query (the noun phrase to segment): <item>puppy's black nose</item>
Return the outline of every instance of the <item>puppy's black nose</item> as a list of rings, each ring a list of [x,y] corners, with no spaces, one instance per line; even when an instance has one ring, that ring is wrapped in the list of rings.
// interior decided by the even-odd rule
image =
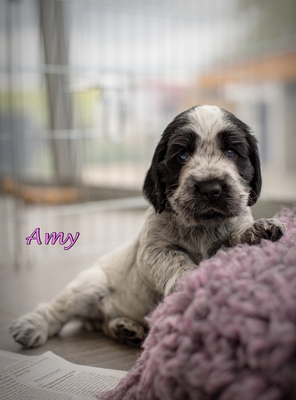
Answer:
[[[199,182],[196,186],[197,191],[204,197],[207,199],[217,199],[220,195],[222,192],[222,188],[218,181],[204,181],[203,182]]]

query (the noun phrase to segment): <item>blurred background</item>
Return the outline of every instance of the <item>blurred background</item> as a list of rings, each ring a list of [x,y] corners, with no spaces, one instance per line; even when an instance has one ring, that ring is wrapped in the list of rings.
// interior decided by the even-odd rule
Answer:
[[[259,141],[263,172],[263,191],[255,216],[270,216],[283,204],[291,204],[296,198],[296,6],[295,0],[151,0],[1,0],[0,5],[0,253],[1,270],[8,268],[27,269],[45,263],[77,262],[81,268],[87,257],[92,259],[134,236],[140,228],[147,204],[141,197],[141,187],[159,136],[176,114],[197,104],[216,104],[231,111],[251,126]],[[46,232],[80,232],[80,239],[67,253],[60,244],[39,246],[35,241],[28,247],[25,240],[39,226],[42,242]]]

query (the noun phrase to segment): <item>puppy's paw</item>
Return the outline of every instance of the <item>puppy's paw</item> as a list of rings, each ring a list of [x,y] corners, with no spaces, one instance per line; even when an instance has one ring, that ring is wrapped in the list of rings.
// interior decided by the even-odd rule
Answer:
[[[146,334],[145,329],[138,323],[127,318],[120,317],[115,319],[111,320],[108,325],[110,335],[121,343],[124,343],[133,346],[139,346],[145,338]]]
[[[286,229],[284,224],[277,220],[273,219],[263,219],[263,218],[254,222],[253,225],[244,232],[241,238],[241,243],[246,243],[251,245],[260,243],[261,239],[266,239],[274,242],[279,240],[283,235]]]
[[[22,317],[11,323],[9,330],[15,341],[21,344],[26,347],[37,347],[43,345],[47,340],[48,336],[47,327],[45,321],[43,321],[41,317],[35,314],[29,314]]]

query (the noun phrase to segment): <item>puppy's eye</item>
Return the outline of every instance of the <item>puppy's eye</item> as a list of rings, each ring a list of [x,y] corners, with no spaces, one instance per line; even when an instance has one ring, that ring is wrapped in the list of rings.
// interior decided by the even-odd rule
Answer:
[[[189,153],[185,151],[181,151],[178,155],[178,157],[179,157],[181,161],[187,161],[189,157]]]
[[[228,149],[225,153],[227,157],[231,159],[235,159],[237,157],[237,153],[233,150],[232,149]]]
[[[184,151],[179,153],[179,157],[182,161],[186,161],[189,157],[189,154],[186,152]]]

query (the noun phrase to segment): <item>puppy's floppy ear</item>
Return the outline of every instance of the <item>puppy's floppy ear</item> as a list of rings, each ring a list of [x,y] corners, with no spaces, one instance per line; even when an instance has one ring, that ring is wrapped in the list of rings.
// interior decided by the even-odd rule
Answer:
[[[262,183],[261,170],[260,163],[259,152],[256,139],[249,131],[246,136],[246,139],[248,143],[249,147],[249,155],[250,161],[254,169],[254,174],[250,184],[251,189],[248,201],[248,206],[250,206],[254,205],[259,197],[261,190]]]
[[[165,155],[167,147],[167,142],[163,136],[155,150],[151,165],[148,171],[144,182],[143,191],[144,196],[154,207],[156,212],[161,213],[164,209],[166,205],[165,184],[161,180],[159,169],[160,162],[164,160]]]

